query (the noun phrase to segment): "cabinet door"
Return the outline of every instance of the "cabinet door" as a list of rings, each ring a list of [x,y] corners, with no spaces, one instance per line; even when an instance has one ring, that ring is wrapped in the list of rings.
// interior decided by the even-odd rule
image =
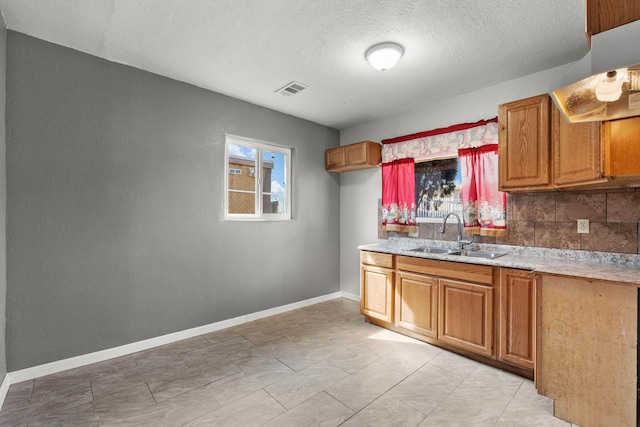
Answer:
[[[344,147],[337,147],[332,149],[326,150],[326,170],[330,170],[334,169],[339,168],[345,165],[345,154]]]
[[[489,356],[494,356],[493,344],[494,340],[494,330],[493,287],[483,285],[440,279],[439,302],[438,339],[448,344]]]
[[[551,176],[550,123],[550,98],[547,94],[500,105],[498,122],[499,130],[499,188],[503,191],[523,190],[552,188]]]
[[[345,147],[345,164],[348,165],[367,164],[367,143],[361,143],[359,144],[353,144]]]
[[[396,325],[428,337],[436,339],[437,335],[437,311],[438,279],[429,276],[419,275],[403,272],[398,272],[396,276],[396,305],[395,313]]]
[[[605,175],[610,177],[640,175],[640,116],[617,120],[607,121],[603,123],[602,133],[604,152],[604,165]]]
[[[499,334],[498,359],[527,368],[534,369],[535,339],[535,278],[532,273],[526,271],[507,269],[502,268],[500,276]]]
[[[591,182],[604,182],[601,160],[601,147],[600,142],[601,122],[575,123],[570,123],[566,121],[558,109],[553,104],[552,109],[552,118],[554,161],[555,169],[554,182],[557,187],[570,186],[574,184],[583,184]]]
[[[361,313],[368,316],[390,323],[393,321],[393,270],[369,265],[361,265]]]
[[[640,2],[637,0],[587,0],[586,4],[587,12],[587,17],[586,21],[587,27],[587,34],[590,36],[627,23],[640,19]]]

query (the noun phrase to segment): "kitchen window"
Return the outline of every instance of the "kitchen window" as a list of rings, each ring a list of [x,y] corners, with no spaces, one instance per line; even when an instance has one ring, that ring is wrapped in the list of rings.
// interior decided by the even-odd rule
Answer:
[[[226,154],[225,181],[225,220],[291,220],[291,201],[290,192],[291,170],[291,149],[265,142],[228,134],[226,138],[225,150]]]
[[[440,222],[450,211],[462,215],[463,210],[461,197],[462,179],[457,156],[439,159],[417,162],[415,164],[415,195],[417,208],[416,217],[418,222]]]

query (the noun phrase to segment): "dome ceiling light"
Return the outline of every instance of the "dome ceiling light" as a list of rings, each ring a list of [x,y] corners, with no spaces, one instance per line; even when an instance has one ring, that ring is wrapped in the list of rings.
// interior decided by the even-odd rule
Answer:
[[[398,44],[390,42],[384,42],[370,47],[366,52],[365,57],[367,60],[375,69],[383,71],[390,69],[397,63],[404,53],[404,49]]]

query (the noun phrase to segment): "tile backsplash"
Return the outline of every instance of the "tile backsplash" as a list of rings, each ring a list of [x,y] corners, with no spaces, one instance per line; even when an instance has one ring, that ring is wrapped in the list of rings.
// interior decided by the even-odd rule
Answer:
[[[545,193],[513,193],[507,195],[507,235],[503,237],[476,237],[475,242],[481,243],[577,250],[638,254],[640,245],[640,189],[624,189],[620,190],[599,190]],[[456,241],[457,229],[451,223],[446,229],[446,234],[439,233],[441,223],[419,223],[419,239]],[[577,219],[589,219],[589,234],[577,234]],[[385,239],[393,233],[388,233],[379,225],[379,239]],[[378,224],[382,223],[382,213],[379,207]],[[407,235],[401,232],[393,235]]]

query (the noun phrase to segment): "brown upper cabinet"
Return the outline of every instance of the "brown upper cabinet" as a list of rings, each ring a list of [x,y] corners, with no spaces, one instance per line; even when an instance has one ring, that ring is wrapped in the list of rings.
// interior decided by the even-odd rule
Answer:
[[[640,19],[640,0],[587,0],[586,5],[586,30],[588,39],[593,35],[630,22]]]
[[[341,172],[372,168],[380,166],[381,162],[381,145],[375,142],[369,141],[364,141],[327,150],[325,154],[326,166],[326,170],[332,172]]]
[[[499,189],[507,192],[524,191],[626,187],[640,183],[640,117],[601,122],[570,123],[566,121],[547,94],[505,104],[499,106]]]
[[[556,188],[562,188],[590,184],[599,184],[607,181],[603,174],[601,161],[602,157],[601,142],[601,122],[568,123],[555,105],[552,102],[552,142],[554,169],[554,184]]]
[[[500,105],[498,118],[499,140],[499,189],[502,191],[548,189],[553,187],[551,178],[550,122],[550,99],[547,94]]]
[[[621,180],[629,179],[636,182],[640,181],[640,116],[630,118],[603,122],[602,135],[602,144],[605,155],[604,160],[604,174],[608,177],[617,177]]]

